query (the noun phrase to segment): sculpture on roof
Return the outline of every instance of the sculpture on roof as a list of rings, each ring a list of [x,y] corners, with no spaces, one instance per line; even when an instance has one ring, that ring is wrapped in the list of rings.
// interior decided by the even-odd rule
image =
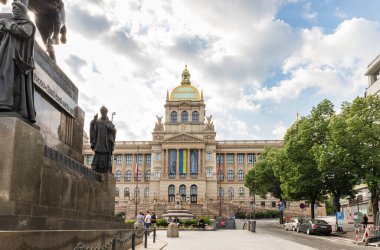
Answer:
[[[162,120],[163,116],[160,117],[156,115],[157,121],[155,125],[154,131],[156,132],[158,131],[162,131],[164,130],[164,126]]]
[[[212,116],[211,114],[210,116],[206,116],[207,122],[207,124],[205,126],[205,130],[215,131],[214,130],[214,125],[212,121],[211,122]]]
[[[58,45],[60,40],[61,43],[66,43],[66,36],[65,13],[64,4],[62,0],[14,0],[21,2],[27,6],[31,10],[35,13],[35,21],[37,28],[41,35],[43,42],[46,47],[47,52],[53,61],[56,59],[54,50],[53,45]],[[0,0],[1,3],[6,4],[7,0]]]

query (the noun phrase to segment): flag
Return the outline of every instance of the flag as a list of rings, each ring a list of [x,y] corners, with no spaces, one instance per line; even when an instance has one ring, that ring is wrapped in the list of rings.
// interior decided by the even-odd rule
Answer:
[[[136,162],[135,172],[136,180],[138,180],[139,167],[137,161]]]
[[[220,158],[221,157],[219,154],[218,167],[218,177],[220,178],[221,165],[220,162],[221,161]]]

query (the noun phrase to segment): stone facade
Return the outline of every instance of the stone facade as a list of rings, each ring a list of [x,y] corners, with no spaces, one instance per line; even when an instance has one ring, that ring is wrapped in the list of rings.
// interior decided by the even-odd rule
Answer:
[[[267,199],[262,199],[258,196],[253,197],[244,185],[244,176],[254,165],[258,156],[263,152],[265,146],[281,147],[284,143],[280,140],[241,140],[221,141],[215,140],[216,133],[211,114],[207,117],[203,95],[191,84],[189,72],[186,67],[183,73],[181,85],[177,86],[171,93],[167,93],[165,108],[165,117],[158,117],[152,133],[152,141],[117,141],[114,152],[113,173],[116,178],[117,191],[115,200],[116,206],[116,212],[125,212],[129,218],[133,218],[135,214],[137,201],[137,210],[153,210],[159,215],[164,214],[166,210],[175,208],[175,204],[180,204],[185,209],[196,215],[216,216],[219,212],[218,191],[220,187],[222,198],[222,212],[224,216],[228,216],[240,209],[248,211],[252,211],[253,201],[256,205],[256,209],[277,209],[277,200],[268,195]],[[83,148],[85,157],[85,164],[90,167],[93,153],[86,141]],[[138,183],[136,183],[136,163],[141,173]],[[221,174],[218,179],[219,161]],[[136,186],[138,190],[136,199]]]

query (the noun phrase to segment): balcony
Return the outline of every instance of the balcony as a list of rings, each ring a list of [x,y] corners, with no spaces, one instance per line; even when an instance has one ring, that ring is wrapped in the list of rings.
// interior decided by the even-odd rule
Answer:
[[[190,175],[191,179],[197,179],[198,177],[198,173],[191,173]]]

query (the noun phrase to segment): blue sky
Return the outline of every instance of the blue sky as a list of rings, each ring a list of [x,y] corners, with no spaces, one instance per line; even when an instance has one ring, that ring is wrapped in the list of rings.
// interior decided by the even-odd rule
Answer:
[[[380,21],[377,13],[380,8],[380,0],[238,0],[234,1],[226,0],[213,1],[209,0],[176,1],[172,0],[128,0],[124,1],[110,0],[64,0],[67,14],[68,44],[56,46],[58,64],[76,84],[80,90],[79,103],[86,113],[86,131],[91,119],[103,104],[112,112],[116,112],[115,123],[118,130],[117,140],[150,140],[156,117],[164,114],[166,91],[170,91],[179,84],[184,65],[188,65],[193,85],[204,91],[207,114],[212,115],[217,133],[217,140],[247,139],[282,139],[287,128],[294,122],[297,111],[302,115],[307,115],[313,106],[325,98],[331,99],[338,110],[342,101],[350,101],[357,96],[363,96],[368,81],[364,75],[367,66],[380,52]],[[9,3],[1,11],[10,11]]]

